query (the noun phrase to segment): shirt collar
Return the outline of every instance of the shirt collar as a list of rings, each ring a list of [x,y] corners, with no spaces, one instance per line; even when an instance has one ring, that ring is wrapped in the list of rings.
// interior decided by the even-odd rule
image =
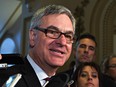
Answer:
[[[27,58],[29,62],[33,68],[41,84],[41,81],[44,81],[42,80],[48,77],[48,75],[39,67],[29,55],[27,55]]]

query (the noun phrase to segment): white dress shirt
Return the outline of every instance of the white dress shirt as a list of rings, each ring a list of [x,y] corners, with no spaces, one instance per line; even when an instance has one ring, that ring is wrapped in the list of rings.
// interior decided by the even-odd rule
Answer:
[[[37,65],[29,55],[27,55],[27,58],[29,62],[33,68],[42,86],[45,84],[45,80],[43,80],[49,76]]]

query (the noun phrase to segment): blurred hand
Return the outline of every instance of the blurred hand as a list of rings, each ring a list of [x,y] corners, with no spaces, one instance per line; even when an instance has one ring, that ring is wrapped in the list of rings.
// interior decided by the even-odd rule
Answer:
[[[0,53],[0,61],[2,59],[2,55]]]

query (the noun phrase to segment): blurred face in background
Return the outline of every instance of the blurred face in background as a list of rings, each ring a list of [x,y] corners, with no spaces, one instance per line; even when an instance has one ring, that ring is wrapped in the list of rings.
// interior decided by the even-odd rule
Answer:
[[[95,53],[96,45],[94,41],[88,38],[82,38],[84,39],[80,39],[80,40],[77,47],[76,52],[76,58],[78,62],[89,62],[93,61],[95,57]]]
[[[111,58],[109,62],[109,68],[107,72],[108,75],[111,76],[116,82],[116,57],[112,58]]]
[[[98,73],[94,67],[89,66],[85,66],[82,70],[82,71],[78,77],[77,80],[77,87],[99,87],[99,82]]]

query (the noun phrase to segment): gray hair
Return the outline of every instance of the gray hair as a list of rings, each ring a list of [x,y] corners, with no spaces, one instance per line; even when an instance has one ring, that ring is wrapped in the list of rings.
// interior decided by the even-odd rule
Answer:
[[[37,10],[37,11],[33,16],[31,22],[30,29],[34,28],[35,27],[40,25],[42,21],[41,20],[43,16],[46,16],[52,14],[66,14],[70,19],[73,25],[74,30],[75,32],[75,27],[76,21],[72,14],[70,10],[63,6],[57,5],[49,5],[47,6],[42,8]]]
[[[102,61],[102,65],[103,73],[107,73],[107,72],[109,68],[109,61],[114,58],[116,58],[116,54],[112,54],[108,56]]]

